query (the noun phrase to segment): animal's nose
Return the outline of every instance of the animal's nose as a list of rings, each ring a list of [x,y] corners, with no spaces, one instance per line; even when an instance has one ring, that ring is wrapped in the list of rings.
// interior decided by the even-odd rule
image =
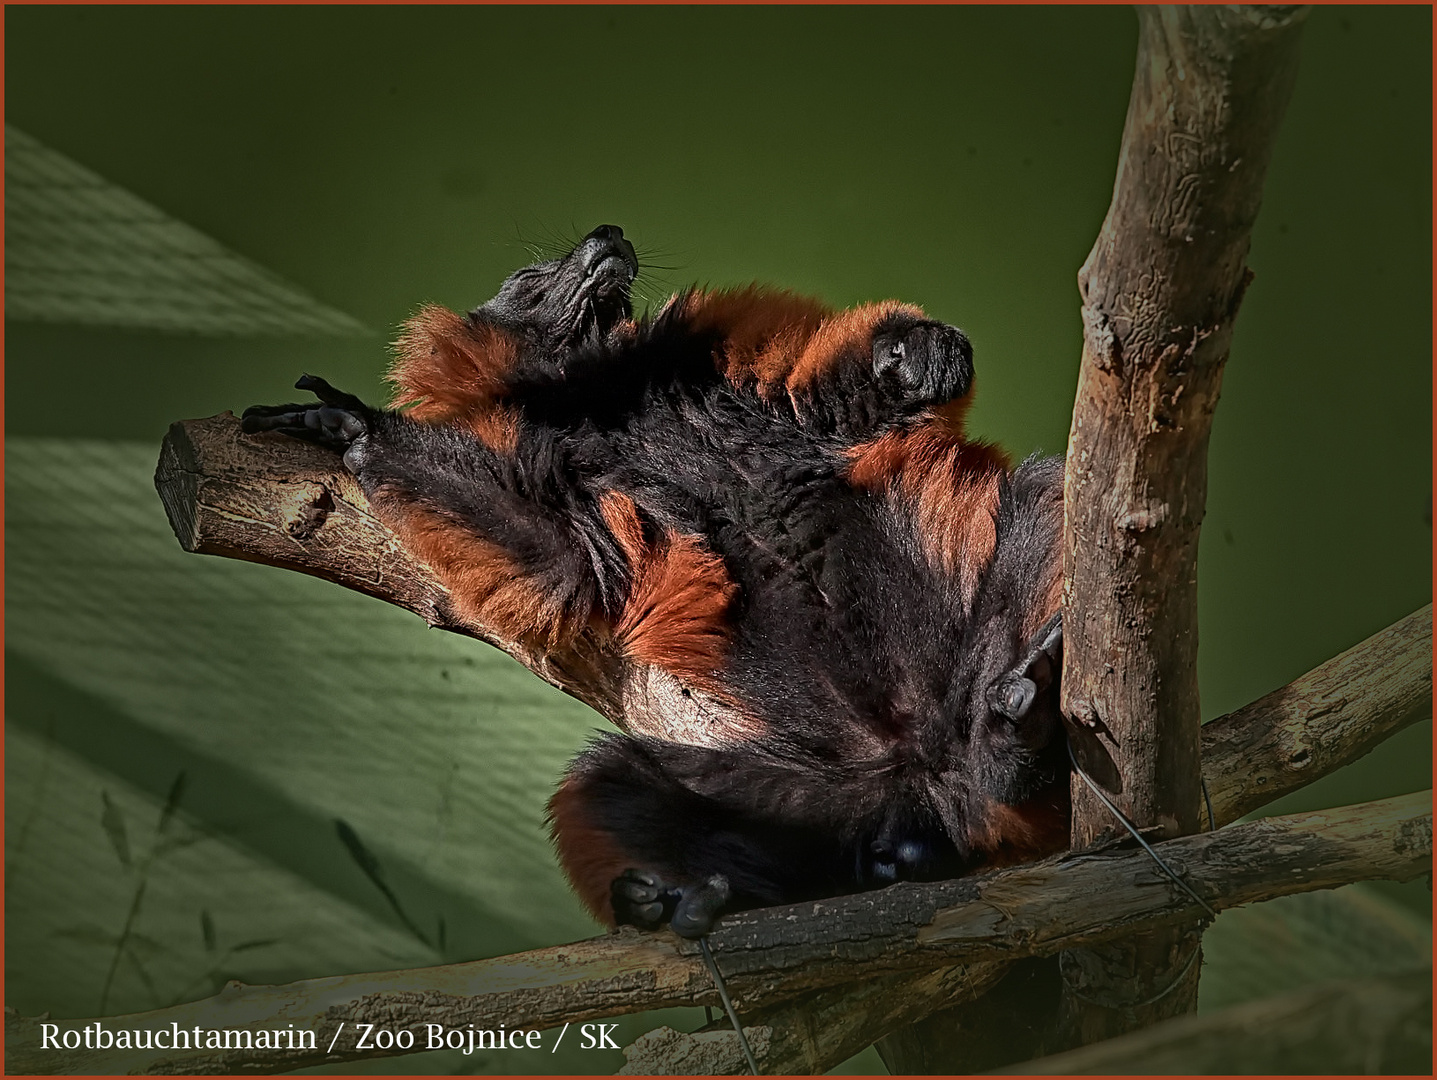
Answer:
[[[622,266],[627,282],[637,276],[639,267],[633,245],[625,239],[621,228],[613,225],[600,225],[587,235],[576,250],[581,264],[587,272],[600,268],[613,259],[612,268],[617,271]]]

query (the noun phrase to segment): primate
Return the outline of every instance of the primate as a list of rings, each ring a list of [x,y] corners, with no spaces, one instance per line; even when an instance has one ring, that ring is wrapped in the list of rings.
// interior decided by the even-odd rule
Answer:
[[[600,225],[566,256],[516,271],[491,300],[464,315],[428,305],[407,323],[396,348],[394,409],[375,409],[309,375],[297,383],[320,403],[254,407],[244,414],[245,431],[277,431],[339,451],[378,515],[447,586],[460,617],[540,648],[556,649],[591,631],[629,663],[661,669],[683,686],[705,723],[601,735],[575,758],[549,805],[559,858],[580,898],[600,920],[701,936],[723,912],[948,876],[1061,850],[1068,836],[1068,777],[1057,708],[1060,635],[1062,460],[1030,458],[1014,468],[999,449],[963,436],[973,382],[972,348],[965,334],[904,303],[882,302],[840,311],[775,288],[679,292],[651,315],[635,319],[629,295],[639,264],[620,228]]]

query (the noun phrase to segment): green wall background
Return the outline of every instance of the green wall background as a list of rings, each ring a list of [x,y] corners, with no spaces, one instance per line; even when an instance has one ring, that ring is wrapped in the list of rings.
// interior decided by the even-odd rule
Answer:
[[[547,856],[538,816],[555,775],[597,719],[479,645],[423,634],[416,620],[318,582],[262,568],[180,555],[146,477],[170,421],[284,399],[303,369],[375,399],[394,326],[426,299],[464,309],[487,297],[507,272],[601,222],[617,222],[638,245],[650,297],[688,283],[778,282],[842,305],[895,295],[970,331],[980,380],[972,430],[1019,453],[1064,448],[1081,340],[1075,277],[1106,210],[1131,76],[1136,20],[1123,8],[7,8],[6,121],[291,281],[371,330],[359,338],[205,337],[6,321],[8,1004],[94,1016],[110,969],[109,1012],[195,995],[226,978],[281,979],[496,953],[589,933]],[[1428,8],[1318,8],[1306,28],[1300,80],[1273,162],[1211,448],[1211,488],[1200,562],[1202,713],[1209,718],[1250,701],[1429,601],[1431,594],[1431,13]],[[1279,807],[1330,805],[1430,786],[1430,723]],[[349,822],[378,858],[423,943],[410,933],[336,839],[334,818]],[[184,844],[154,832],[158,808],[181,770]],[[454,1059],[432,1068],[526,1070],[524,1063]],[[1387,891],[1430,918],[1430,894],[1421,886]],[[149,881],[141,916],[121,932],[139,880]],[[614,1063],[579,1057],[554,1067],[603,1071]]]

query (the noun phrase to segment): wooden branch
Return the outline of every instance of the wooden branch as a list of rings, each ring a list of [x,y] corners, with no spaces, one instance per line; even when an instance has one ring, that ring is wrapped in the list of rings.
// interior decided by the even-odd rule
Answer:
[[[1152,1075],[1431,1074],[1432,1064],[1432,970],[1424,970],[1331,983],[1199,1016],[1184,1017],[1096,1045],[1032,1061],[1001,1071],[1025,1074]]]
[[[1203,725],[1201,758],[1219,828],[1361,757],[1394,732],[1432,715],[1432,609],[1430,604],[1255,703]],[[986,997],[939,1012],[940,1007],[896,989],[893,996],[906,1002],[908,1027],[891,1035],[876,1026],[871,1030],[891,1073],[980,1072],[1017,1059],[1024,1047],[1033,1047],[1047,1034],[1033,1018],[1034,1002],[1046,1009],[1043,978],[1057,978],[1055,969],[1016,973]],[[1010,987],[1011,978],[1021,979],[1016,989]]]
[[[1238,710],[1208,722],[1201,730],[1202,765],[1218,826],[1225,825],[1364,756],[1391,735],[1412,723],[1432,717],[1433,607],[1429,604],[1282,688]]]
[[[295,440],[242,435],[237,420],[228,414],[174,424],[164,442],[155,484],[183,549],[269,564],[324,578],[416,613],[430,625],[494,643],[546,679],[620,723],[640,698],[663,709],[677,708],[653,687],[641,688],[638,676],[596,663],[564,667],[482,630],[454,621],[446,592],[426,567],[412,559],[370,511],[355,482],[331,454]],[[1363,756],[1389,734],[1431,714],[1431,609],[1429,605],[1253,704],[1202,726],[1202,765],[1220,826]]]
[[[1141,8],[1138,54],[1112,201],[1099,236],[1079,276],[1084,332],[1083,354],[1066,461],[1063,711],[1090,731],[1074,740],[1077,757],[1131,821],[1172,837],[1200,828],[1196,549],[1206,498],[1208,437],[1237,311],[1250,278],[1245,260],[1277,131],[1295,82],[1300,25],[1308,9],[1296,7],[1166,6]],[[1196,999],[1200,931],[1191,926],[1139,936],[1105,950],[1064,957],[1063,1024],[1072,1043],[1092,1042],[1193,1009]],[[1103,803],[1074,776],[1072,843],[1080,849],[1121,829]],[[1186,985],[1171,989],[1179,972],[1188,972]]]
[[[413,558],[371,511],[358,485],[334,453],[277,434],[245,435],[233,414],[174,423],[163,441],[154,483],[183,550],[264,563],[323,578],[414,612],[430,626],[470,636],[500,648],[548,683],[579,699],[622,729],[649,733],[707,729],[729,706],[682,684],[659,668],[631,664],[595,631],[584,631],[570,648],[555,651],[538,642],[509,639],[489,626],[461,621],[446,589],[426,566]]]
[[[530,1029],[666,1006],[717,1003],[706,973],[691,944],[670,935],[628,932],[565,946],[461,965],[311,980],[280,986],[229,986],[216,998],[146,1013],[88,1021],[6,1016],[6,1063],[8,1072],[203,1072],[270,1071],[387,1055],[357,1048],[353,1039],[357,1021],[416,1033],[416,1049],[424,1049],[425,1026]],[[1040,955],[1191,919],[1192,904],[1140,850],[1066,855],[1037,864],[931,885],[900,884],[881,891],[729,916],[709,938],[737,1005],[745,1013],[810,991],[885,974]],[[1161,853],[1216,909],[1373,878],[1408,880],[1431,868],[1431,792],[1336,810],[1270,818],[1165,843]],[[100,1023],[110,1031],[206,1028],[266,1030],[288,1026],[316,1033],[316,1049],[66,1050],[41,1047],[42,1023],[58,1023],[62,1032]],[[332,1053],[325,1050],[341,1022],[347,1025]]]
[[[761,1072],[767,1075],[822,1075],[892,1031],[912,1022],[915,1004],[934,1010],[981,997],[1006,974],[1006,962],[986,962],[887,975],[822,990],[774,1006],[750,1011],[741,1018]],[[747,1065],[729,1021],[724,1017],[691,1034],[664,1027],[647,1033],[624,1051],[628,1062],[620,1073],[639,1075],[726,1075],[747,1073]]]
[[[227,412],[211,418],[173,423],[164,440],[154,482],[180,546],[186,551],[254,561],[320,577],[414,612],[430,626],[472,636],[500,648],[546,681],[582,701],[616,723],[622,720],[624,671],[618,657],[586,637],[570,653],[549,652],[529,643],[507,639],[488,627],[463,623],[458,617],[447,591],[426,566],[414,559],[371,512],[357,482],[334,453],[281,435],[243,435],[236,417]]]
[[[745,1021],[764,1028],[764,1044],[773,1061],[758,1057],[763,1072],[825,1072],[859,1049],[945,1009],[935,1024],[921,1028],[914,1037],[885,1046],[885,1060],[894,1072],[937,1072],[941,1064],[971,1073],[1013,1060],[1012,1052],[1033,1044],[1030,1040],[1014,1041],[1013,1023],[1036,999],[1035,980],[1056,979],[1056,970],[1022,973],[1008,994],[990,1000],[960,984],[947,994],[935,997],[929,989],[932,980],[949,974],[963,978],[963,972],[941,969],[930,974],[889,977],[824,992],[822,1011],[805,1001],[788,1003],[745,1016]],[[654,1073],[696,1071],[723,1073],[746,1071],[737,1044],[722,1033],[727,1027],[721,1022],[688,1036],[669,1031],[654,1044],[636,1043],[628,1071]],[[1006,965],[997,965],[983,974],[980,994],[1002,979]],[[984,1038],[996,1011],[1003,1014],[1001,1034]],[[830,1039],[817,1039],[810,1033],[825,1030],[819,1016],[835,1026]],[[842,1017],[847,1007],[854,1013],[841,1024],[826,1017]],[[1041,1023],[1029,1034],[1036,1039]]]

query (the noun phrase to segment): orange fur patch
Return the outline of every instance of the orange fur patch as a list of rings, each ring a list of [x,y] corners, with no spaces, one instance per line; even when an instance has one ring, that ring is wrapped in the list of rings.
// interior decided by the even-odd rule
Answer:
[[[1064,850],[1069,845],[1070,813],[1064,794],[1055,789],[1037,798],[1015,806],[990,801],[982,807],[982,819],[969,827],[969,840],[974,849],[985,853],[987,865],[1000,866],[1030,861]]]
[[[623,550],[632,572],[629,592],[615,630],[617,640],[630,660],[658,667],[699,688],[721,695],[723,689],[717,677],[724,666],[729,638],[727,614],[737,589],[719,558],[698,537],[668,531],[654,543],[647,539],[633,499],[620,493],[608,493],[601,501],[601,512]]]
[[[519,345],[503,331],[487,324],[477,324],[441,306],[429,304],[406,322],[395,344],[396,358],[388,377],[395,386],[393,407],[410,406],[409,415],[420,422],[431,424],[457,423],[466,427],[494,449],[512,449],[518,438],[518,417],[495,402],[505,387],[505,377],[518,361]]]
[[[872,340],[876,327],[891,316],[905,314],[917,319],[927,318],[922,310],[914,306],[893,301],[885,301],[877,304],[865,304],[827,317],[806,342],[786,378],[785,385],[791,397],[802,395],[816,382],[835,368],[844,364],[872,365]]]
[[[539,644],[550,650],[568,643],[583,629],[588,617],[585,613],[568,612],[529,577],[523,575],[513,559],[499,546],[481,539],[455,521],[415,502],[408,494],[394,489],[380,489],[371,503],[381,518],[395,533],[405,549],[427,564],[450,592],[459,617],[467,623],[489,629],[506,638]]]
[[[847,311],[835,312],[817,300],[780,290],[751,286],[739,289],[691,293],[684,300],[684,318],[696,332],[716,333],[725,339],[719,360],[725,378],[736,385],[756,384],[760,396],[770,400],[785,392],[790,398],[803,397],[820,378],[843,363],[871,364],[872,335],[877,324],[898,313],[926,319],[922,309],[894,301],[860,305]]]
[[[635,867],[635,861],[626,855],[611,835],[594,824],[590,819],[581,781],[571,776],[564,780],[549,801],[548,814],[550,833],[561,865],[579,899],[597,919],[612,928],[615,924],[611,900],[611,884],[626,870]]]
[[[738,386],[756,383],[760,395],[768,399],[783,391],[795,362],[808,341],[832,311],[815,299],[755,285],[737,289],[690,293],[683,299],[685,320],[695,332],[717,334],[724,339],[722,355],[717,358],[726,379]]]
[[[907,431],[895,430],[849,451],[848,480],[856,487],[877,493],[889,492],[905,500],[915,513],[915,527],[931,564],[957,579],[965,602],[970,604],[982,572],[991,557],[996,541],[995,519],[1000,482],[1010,463],[1002,450],[981,442],[966,442],[941,418]]]

